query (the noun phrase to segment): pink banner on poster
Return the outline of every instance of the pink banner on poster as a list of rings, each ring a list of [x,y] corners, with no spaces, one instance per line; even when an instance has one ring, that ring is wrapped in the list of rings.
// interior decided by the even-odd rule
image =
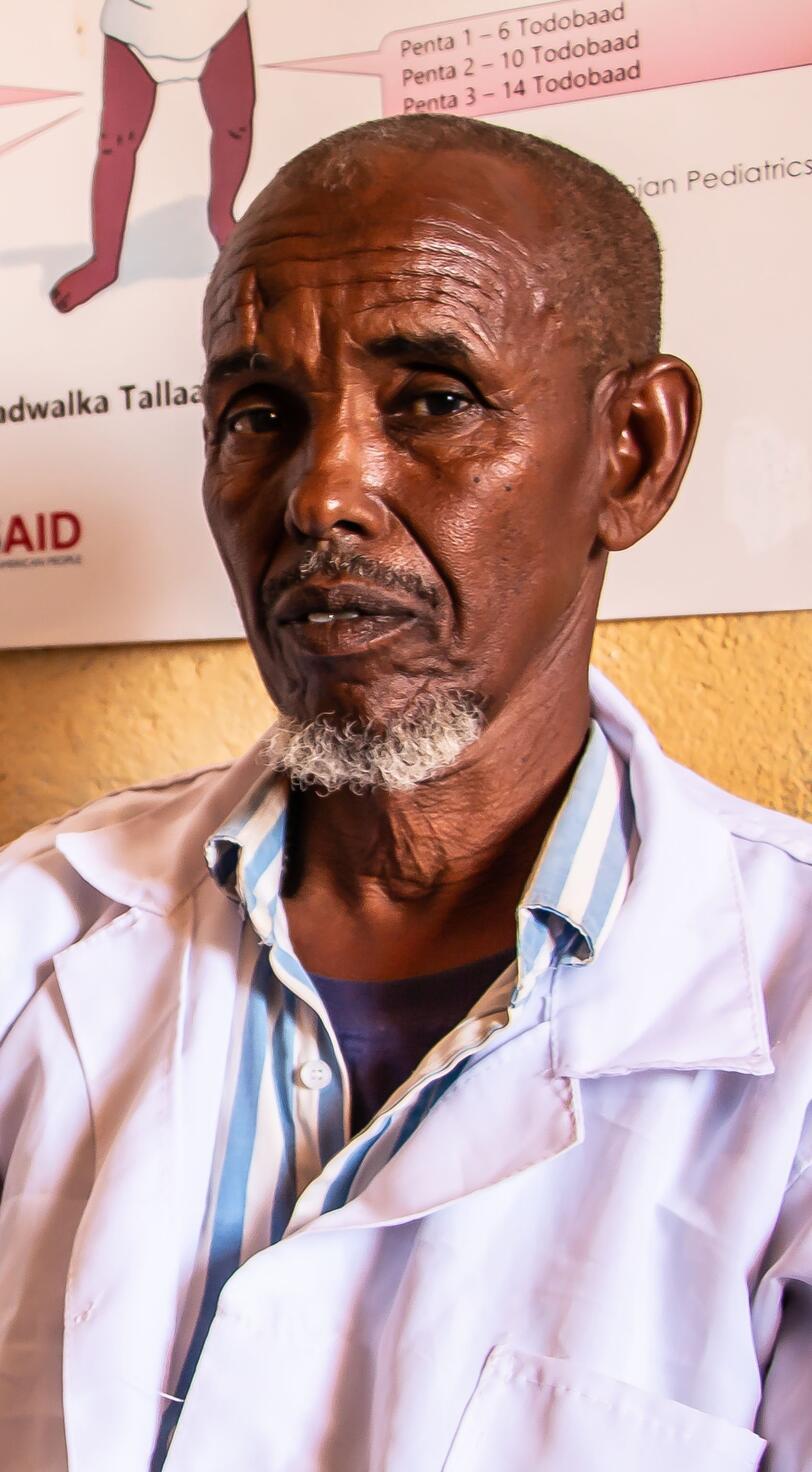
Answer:
[[[80,95],[75,92],[56,90],[46,90],[37,88],[6,86],[0,85],[0,107],[9,105],[56,99]]]
[[[543,3],[389,32],[375,51],[272,63],[277,68],[379,76],[385,115],[449,112],[477,116],[801,66],[812,62],[812,6],[791,0],[628,0],[603,7],[550,0]]]

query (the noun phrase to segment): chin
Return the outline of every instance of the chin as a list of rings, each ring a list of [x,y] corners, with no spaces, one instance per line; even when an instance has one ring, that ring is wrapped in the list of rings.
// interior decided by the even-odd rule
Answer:
[[[287,772],[294,785],[332,792],[343,787],[358,792],[373,790],[409,791],[449,771],[481,735],[485,724],[480,700],[471,692],[441,689],[420,691],[401,707],[382,712],[378,706],[367,714],[366,701],[319,711],[312,715],[284,708],[266,743],[266,758],[273,767]]]
[[[275,666],[265,683],[274,705],[286,719],[303,723],[330,716],[336,723],[357,723],[365,729],[381,731],[388,729],[393,722],[408,718],[411,712],[438,698],[438,693],[448,689],[437,677],[418,676],[387,670],[375,670],[367,668],[342,669],[340,679],[334,670],[314,668],[293,671]]]

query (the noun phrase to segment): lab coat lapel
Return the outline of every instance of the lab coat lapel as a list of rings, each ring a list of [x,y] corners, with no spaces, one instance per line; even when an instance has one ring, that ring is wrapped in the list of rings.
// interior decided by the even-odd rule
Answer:
[[[159,1416],[167,1353],[174,1336],[183,1230],[205,1198],[234,990],[239,917],[234,906],[215,890],[201,919],[193,896],[166,918],[130,910],[56,958],[57,977],[87,1085],[95,1142],[95,1184],[74,1244],[65,1309],[63,1388],[66,1434],[71,1472],[108,1472],[113,1456],[117,1472],[141,1472],[148,1465]],[[183,1091],[177,1064],[184,1051]]]
[[[79,875],[89,884],[121,905],[166,915],[206,877],[205,844],[208,837],[262,774],[257,745],[222,773],[202,772],[172,783],[172,792],[161,804],[158,824],[154,805],[141,799],[139,788],[111,799],[113,810],[98,827],[88,827],[94,820],[99,824],[98,805],[94,804],[74,815],[56,838],[56,846]]]
[[[96,1154],[94,1188],[75,1240],[66,1298],[63,1379],[65,1423],[70,1466],[85,1472],[102,1472],[110,1466],[111,1447],[107,1438],[115,1427],[115,1460],[119,1472],[148,1465],[164,1365],[165,1346],[170,1343],[176,1310],[178,1141],[176,1126],[175,1058],[185,965],[190,936],[191,905],[186,905],[174,924],[147,913],[127,912],[56,958],[56,973],[88,1087]]]
[[[589,967],[561,966],[555,980],[552,1005],[553,1054],[557,1073],[580,1078],[658,1068],[688,1070],[706,1068],[760,1075],[772,1073],[762,987],[755,970],[730,836],[713,819],[692,816],[692,842],[685,843],[684,822],[671,824],[672,844],[668,852],[641,864],[605,948]],[[657,875],[657,869],[667,868],[667,887]],[[695,900],[704,891],[704,910]],[[646,858],[644,840],[639,857]]]
[[[549,1025],[540,1023],[504,1042],[461,1077],[429,1111],[388,1162],[365,1184],[363,1168],[357,1179],[355,1193],[350,1203],[313,1221],[312,1231],[339,1230],[357,1226],[390,1225],[423,1217],[455,1201],[461,1200],[567,1151],[582,1140],[583,1130],[578,1084],[549,1074]],[[390,1129],[403,1130],[403,1118],[395,1116]]]

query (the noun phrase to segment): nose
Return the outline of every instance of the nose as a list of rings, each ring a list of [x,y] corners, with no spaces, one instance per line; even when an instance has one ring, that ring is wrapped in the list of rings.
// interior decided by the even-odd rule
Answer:
[[[285,514],[286,531],[294,541],[327,542],[335,539],[336,533],[365,540],[373,539],[385,531],[388,515],[381,493],[384,482],[385,449],[376,438],[374,430],[345,408],[332,414],[321,416],[314,422],[296,464],[290,467],[290,483]]]

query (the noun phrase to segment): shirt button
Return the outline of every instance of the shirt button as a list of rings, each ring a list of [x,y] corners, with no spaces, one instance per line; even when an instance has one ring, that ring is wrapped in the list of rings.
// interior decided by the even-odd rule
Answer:
[[[322,1059],[315,1059],[304,1063],[299,1070],[299,1083],[304,1087],[311,1090],[321,1090],[328,1085],[332,1077],[332,1071],[329,1065]]]

